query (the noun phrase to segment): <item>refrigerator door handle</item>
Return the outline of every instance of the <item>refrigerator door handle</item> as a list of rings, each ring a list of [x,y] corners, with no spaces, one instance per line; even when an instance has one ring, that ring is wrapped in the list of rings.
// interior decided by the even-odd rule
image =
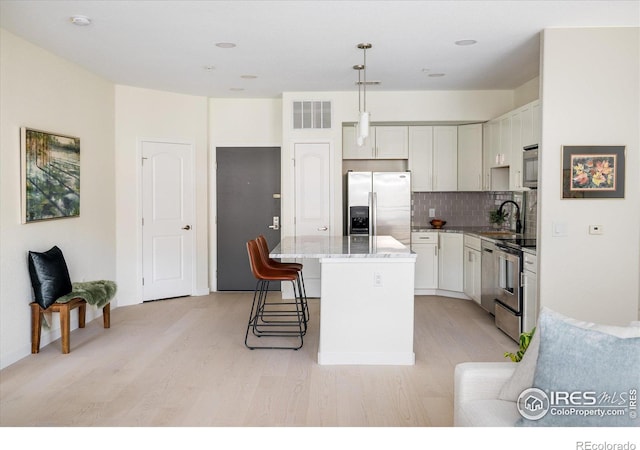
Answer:
[[[368,221],[369,219],[369,236],[373,236],[373,215],[372,217],[373,211],[373,192],[369,191],[371,192],[368,192],[368,202],[369,216]]]
[[[375,236],[377,235],[377,194],[376,192],[372,192],[372,209],[370,210],[370,214],[372,217],[373,222],[372,223],[372,228],[373,232],[372,235]]]

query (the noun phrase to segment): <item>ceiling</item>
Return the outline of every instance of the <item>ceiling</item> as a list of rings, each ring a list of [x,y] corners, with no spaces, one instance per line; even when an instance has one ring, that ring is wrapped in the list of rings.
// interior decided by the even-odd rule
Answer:
[[[537,76],[539,71],[539,32],[549,27],[640,26],[640,5],[638,1],[269,1],[110,1],[0,0],[0,24],[2,28],[118,84],[213,97],[242,98],[276,98],[286,91],[355,91],[358,75],[352,65],[363,63],[363,52],[356,47],[358,43],[367,42],[373,45],[367,52],[367,79],[381,81],[381,85],[368,88],[387,91],[429,90],[513,89]],[[89,26],[74,26],[69,18],[74,15],[82,15],[92,19]],[[458,46],[454,41],[476,39],[476,45]],[[235,48],[219,48],[215,43],[235,43]]]

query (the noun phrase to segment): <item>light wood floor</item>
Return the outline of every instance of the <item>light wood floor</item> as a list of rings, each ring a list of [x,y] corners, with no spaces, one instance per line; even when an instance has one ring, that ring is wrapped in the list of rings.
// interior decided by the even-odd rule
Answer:
[[[114,427],[185,426],[226,427],[245,426],[436,427],[451,426],[453,418],[453,371],[456,364],[465,361],[504,361],[503,352],[515,350],[516,344],[494,326],[490,316],[472,301],[426,296],[415,297],[415,366],[318,366],[317,361],[319,299],[310,299],[312,320],[303,347],[300,351],[280,350],[249,350],[244,347],[244,334],[252,297],[251,293],[218,293],[207,296],[166,300],[113,309],[110,329],[103,329],[100,318],[71,333],[71,354],[61,355],[59,340],[41,349],[39,354],[31,355],[0,371],[0,425],[7,427],[40,426]]]

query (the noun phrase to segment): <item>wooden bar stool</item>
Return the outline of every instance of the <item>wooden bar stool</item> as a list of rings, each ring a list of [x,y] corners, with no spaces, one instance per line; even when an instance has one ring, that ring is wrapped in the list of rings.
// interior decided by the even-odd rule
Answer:
[[[245,336],[245,346],[250,349],[288,349],[297,350],[303,346],[303,337],[306,331],[306,324],[303,301],[298,283],[298,271],[288,269],[277,269],[266,265],[260,253],[259,245],[255,239],[246,243],[252,273],[257,280],[251,311]],[[291,282],[294,292],[294,302],[267,302],[269,281]],[[282,345],[254,345],[249,343],[249,331],[257,338],[273,337],[282,338],[295,338],[295,344],[290,346]]]
[[[65,303],[54,303],[44,310],[38,303],[34,302],[30,303],[31,308],[32,340],[32,345],[31,354],[39,353],[41,336],[42,317],[45,312],[58,312],[59,316],[61,332],[62,353],[66,354],[70,353],[70,311],[78,307],[79,328],[85,328],[86,312],[86,300],[79,298],[75,298]],[[103,308],[103,320],[104,328],[110,328],[110,304],[106,304]]]

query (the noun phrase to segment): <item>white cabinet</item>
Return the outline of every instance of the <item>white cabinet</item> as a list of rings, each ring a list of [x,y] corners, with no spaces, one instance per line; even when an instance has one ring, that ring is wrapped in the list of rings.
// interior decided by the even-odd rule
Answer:
[[[522,327],[523,331],[528,332],[536,325],[538,312],[537,283],[537,256],[523,251],[523,267],[521,283],[523,287],[523,308],[524,314]]]
[[[522,175],[522,166],[523,162],[522,158],[523,154],[522,141],[522,120],[521,111],[519,110],[511,114],[511,158],[509,168],[509,190],[514,191],[523,190]]]
[[[343,159],[408,159],[408,126],[371,126],[369,136],[364,142],[362,146],[358,146],[357,141],[357,125],[353,125],[343,127]]]
[[[479,304],[481,303],[481,240],[476,237],[465,235],[464,238],[464,260],[463,264],[464,280],[464,293]]]
[[[411,250],[416,253],[417,257],[415,267],[415,289],[436,289],[438,286],[438,232],[412,232],[411,237]]]
[[[487,152],[486,159],[489,168],[499,167],[500,155],[501,151],[500,142],[501,134],[500,119],[493,119],[488,124],[488,141],[489,145],[485,152]]]
[[[433,126],[411,126],[408,131],[409,155],[408,167],[411,172],[412,184],[412,192],[422,192],[431,191],[433,188]]]
[[[522,120],[521,141],[522,147],[528,146],[540,143],[540,101],[536,100],[520,108],[521,120]]]
[[[487,131],[489,135],[487,140],[488,146],[484,149],[486,162],[490,168],[504,167],[509,166],[511,153],[510,149],[511,141],[511,117],[509,113],[488,122],[488,126]]]
[[[457,173],[458,191],[483,191],[483,124],[458,125],[458,166]]]
[[[433,191],[457,191],[457,127],[451,126],[435,126],[433,137],[434,164]]]
[[[408,126],[375,126],[375,158],[382,159],[408,159]]]
[[[490,123],[487,122],[482,125],[483,131],[483,138],[482,142],[483,148],[483,168],[482,172],[483,176],[483,191],[491,191],[491,153],[490,149],[491,131]]]
[[[438,288],[440,289],[459,292],[463,292],[463,257],[464,253],[463,249],[464,245],[462,233],[450,233],[444,232],[439,234],[439,244],[438,259],[439,263],[438,282]]]
[[[414,192],[427,191],[457,191],[458,141],[457,126],[410,126],[409,131],[409,168],[412,173],[413,183],[412,188]]]
[[[497,155],[496,164],[497,167],[502,167],[509,166],[511,162],[511,112],[499,118],[500,124],[500,142],[499,146],[500,150],[499,154]]]
[[[533,129],[533,136],[534,140],[533,144],[540,144],[541,140],[541,106],[539,100],[532,102]]]

